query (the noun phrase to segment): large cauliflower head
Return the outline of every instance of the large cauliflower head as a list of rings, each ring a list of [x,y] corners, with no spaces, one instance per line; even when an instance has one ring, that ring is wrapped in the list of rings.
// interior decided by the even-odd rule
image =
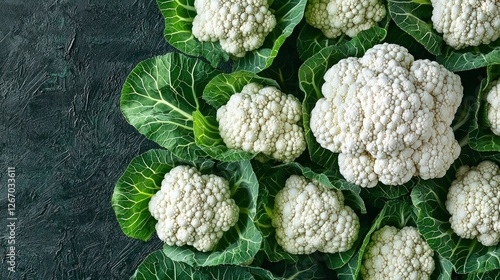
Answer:
[[[446,202],[446,208],[451,215],[450,219],[451,227],[458,236],[469,239],[477,238],[479,242],[486,246],[492,246],[497,245],[500,241],[500,169],[493,161],[484,161],[475,167],[463,166],[457,170],[456,178],[449,189]]]
[[[324,98],[319,99],[311,112],[310,127],[318,143],[324,148],[339,154],[339,170],[348,181],[364,187],[374,187],[379,181],[387,185],[400,185],[408,181],[414,176],[419,176],[425,180],[444,176],[447,170],[460,153],[460,147],[450,126],[463,96],[463,89],[459,76],[449,71],[437,63],[427,60],[415,60],[403,46],[384,43],[369,49],[362,58],[348,58],[341,60],[325,73],[322,91]]]
[[[293,254],[310,254],[317,251],[328,253],[344,252],[350,249],[358,237],[359,225],[359,219],[355,212],[348,206],[344,204],[344,197],[341,191],[327,188],[315,180],[311,182],[301,176],[292,175],[287,180],[283,189],[279,191],[275,198],[272,224],[276,229],[276,238],[279,245],[286,251]]]
[[[262,46],[265,38],[276,26],[276,19],[269,9],[268,0],[194,0],[194,6],[197,14],[193,20],[192,27],[192,33],[199,41],[219,41],[223,50],[236,57],[243,57],[246,52],[255,50]]]
[[[305,11],[305,19],[313,27],[320,29],[327,38],[335,38],[343,34],[353,37],[357,35],[360,31],[366,30],[375,25],[385,17],[386,10],[382,0],[308,0]]]
[[[155,227],[159,238],[171,246],[178,246],[189,245],[203,252],[210,251],[222,237],[223,233],[235,225],[239,217],[239,208],[230,196],[230,186],[226,179],[212,174],[202,175],[196,168],[188,166],[177,166],[170,170],[165,176],[161,184],[161,189],[153,195],[149,203],[149,210],[152,216],[158,221]]]
[[[495,135],[500,135],[500,80],[493,81],[493,87],[487,92],[486,98],[488,105],[487,114],[488,120],[490,124],[490,128]]]
[[[362,278],[366,280],[395,279],[422,280],[429,279],[435,268],[435,264],[433,258],[434,252],[420,235],[415,227],[410,226],[406,226],[401,229],[391,226],[385,226],[373,233],[363,255],[361,270]]]
[[[235,149],[241,149],[248,152],[261,153],[281,162],[290,162],[302,154],[306,147],[303,129],[299,124],[301,119],[301,103],[295,96],[283,93],[279,89],[270,86],[266,87],[255,83],[250,83],[243,87],[240,93],[233,94],[227,104],[217,109],[217,120],[219,124],[219,130],[221,137],[228,148]]]
[[[461,49],[470,46],[476,46],[489,43],[496,40],[500,37],[500,1],[496,0],[431,0],[433,8],[432,17],[433,27],[439,32],[443,34],[444,41],[450,46],[456,49]]]

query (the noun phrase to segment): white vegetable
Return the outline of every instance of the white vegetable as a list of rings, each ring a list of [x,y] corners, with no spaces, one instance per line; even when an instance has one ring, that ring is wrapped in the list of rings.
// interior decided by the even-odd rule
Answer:
[[[458,236],[469,239],[477,238],[479,242],[486,246],[492,246],[497,245],[500,241],[500,169],[494,162],[488,161],[483,161],[477,167],[462,166],[457,171],[456,178],[453,182],[448,192],[446,203],[446,208],[451,215],[450,219],[451,227]]]
[[[318,143],[323,147],[335,153],[339,153],[339,170],[348,181],[364,187],[374,187],[379,181],[387,185],[399,185],[408,181],[414,176],[419,176],[425,180],[444,176],[447,170],[460,153],[460,147],[450,126],[463,96],[463,89],[459,76],[449,71],[437,63],[427,60],[415,60],[403,46],[384,43],[369,49],[362,58],[348,58],[341,60],[324,74],[325,82],[322,87],[323,97],[316,104],[311,113],[310,127]]]
[[[331,38],[335,38],[343,34],[353,37],[357,35],[360,31],[366,30],[375,25],[385,17],[386,11],[384,4],[381,0],[308,0],[305,11],[305,19],[310,25],[321,30],[326,37]]]
[[[417,280],[422,280],[429,279],[435,268],[435,264],[433,258],[434,252],[420,235],[415,227],[407,226],[401,229],[391,226],[385,226],[372,234],[371,239],[364,252],[361,270],[362,278],[366,280],[390,280],[394,279]]]
[[[438,32],[443,33],[443,40],[450,46],[456,49],[461,49],[470,46],[477,46],[483,44],[488,44],[500,37],[500,1],[496,0],[431,0],[433,8],[432,17],[433,26]]]
[[[492,82],[493,86],[487,94],[486,99],[489,104],[488,111],[488,119],[490,124],[490,128],[495,135],[500,135],[500,80]]]
[[[254,153],[261,153],[282,162],[291,162],[305,150],[306,146],[303,129],[299,125],[301,118],[301,105],[299,100],[293,96],[283,93],[275,87],[267,87],[254,83],[244,86],[240,93],[233,94],[227,104],[217,109],[217,120],[221,137],[228,148],[239,149]]]
[[[276,25],[276,19],[269,9],[268,0],[194,0],[194,6],[197,13],[193,21],[192,32],[199,41],[219,41],[223,50],[232,55],[239,57],[243,57],[247,51],[251,51],[259,48],[263,43],[265,38],[273,29]]]
[[[355,212],[348,206],[344,205],[344,197],[341,191],[329,189],[315,181],[311,182],[301,176],[293,175],[287,179],[285,186],[275,197],[272,225],[276,228],[276,238],[278,243],[286,251],[293,254],[310,254],[316,251],[328,253],[344,252],[350,249],[358,237],[359,226],[359,219]]]
[[[155,227],[159,238],[171,246],[177,246],[190,245],[202,252],[210,251],[222,237],[224,232],[228,230],[238,222],[239,208],[230,196],[230,187],[228,181],[213,174],[205,175],[200,174],[196,168],[187,166],[177,166],[165,175],[161,188],[151,199],[149,203],[149,210],[153,217],[158,221]]]

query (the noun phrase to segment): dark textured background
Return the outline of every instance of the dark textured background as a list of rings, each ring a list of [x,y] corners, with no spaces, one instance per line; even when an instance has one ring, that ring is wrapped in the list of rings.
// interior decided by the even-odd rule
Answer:
[[[0,253],[2,257],[0,279],[128,279],[142,259],[161,245],[156,241],[145,243],[128,238],[122,233],[115,218],[110,201],[115,183],[133,157],[155,146],[127,124],[119,109],[120,89],[128,73],[141,60],[170,51],[162,36],[163,20],[154,0],[112,0],[108,1],[78,0],[30,1],[0,0],[0,232],[1,240]],[[5,260],[7,228],[7,204],[6,200],[7,166],[16,167],[18,229],[16,241],[18,267],[16,274],[9,274]]]

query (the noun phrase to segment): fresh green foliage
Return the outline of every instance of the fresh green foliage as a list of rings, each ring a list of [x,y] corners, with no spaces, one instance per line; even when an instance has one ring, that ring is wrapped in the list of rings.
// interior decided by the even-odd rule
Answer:
[[[443,35],[436,31],[431,21],[432,9],[431,0],[385,0],[388,13],[383,21],[351,38],[344,36],[328,40],[320,30],[310,27],[303,18],[306,0],[269,0],[270,8],[277,18],[277,25],[266,38],[262,47],[240,58],[232,57],[223,51],[219,42],[201,42],[194,37],[191,30],[195,13],[193,0],[156,0],[165,21],[164,35],[168,43],[180,51],[144,60],[133,69],[125,81],[121,94],[120,108],[127,121],[140,133],[161,146],[134,158],[116,184],[112,198],[112,206],[124,235],[147,242],[154,235],[156,221],[148,210],[149,200],[160,188],[164,175],[178,165],[194,166],[203,174],[213,174],[226,178],[231,186],[231,196],[240,208],[238,222],[224,234],[213,250],[201,253],[191,246],[163,246],[162,250],[151,253],[137,269],[132,279],[361,279],[360,271],[363,257],[372,233],[386,225],[399,227],[415,226],[434,252],[435,269],[430,278],[439,280],[464,279],[498,279],[500,274],[500,246],[485,247],[475,239],[462,239],[453,233],[445,205],[448,190],[460,164],[475,165],[487,159],[500,163],[500,137],[492,133],[487,116],[486,94],[500,76],[500,39],[489,44],[455,50],[446,44]],[[323,77],[327,69],[347,57],[362,57],[374,45],[385,42],[402,45],[417,59],[436,61],[460,76],[464,91],[464,97],[451,125],[455,137],[462,147],[462,152],[443,178],[425,180],[415,177],[403,185],[389,186],[379,183],[374,188],[363,188],[347,181],[339,171],[337,154],[321,147],[311,132],[311,111],[322,95]],[[300,175],[319,182],[328,188],[342,190],[346,204],[357,213],[360,223],[358,238],[349,251],[332,254],[317,252],[306,255],[297,255],[285,252],[277,242],[275,229],[272,224],[275,197],[291,175]],[[251,82],[275,87],[298,98],[302,104],[302,118],[298,126],[303,126],[308,149],[292,162],[281,163],[263,155],[227,148],[220,135],[216,111]]]
[[[216,67],[222,62],[227,62],[231,57],[223,50],[218,42],[201,42],[192,36],[192,22],[196,14],[194,6],[194,0],[156,0],[165,19],[165,29],[164,34],[167,42],[182,52],[194,56],[206,58],[212,66]],[[276,26],[267,37],[262,47],[259,49],[246,54],[244,58],[234,59],[232,67],[233,71],[238,70],[246,70],[258,73],[271,65],[285,39],[291,35],[295,27],[301,20],[303,16],[306,0],[277,0],[270,3],[270,9],[274,11],[277,23]]]
[[[120,107],[127,121],[141,133],[161,146],[170,150],[178,157],[193,160],[205,154],[195,143],[192,113],[198,110],[206,111],[207,106],[200,98],[207,83],[219,72],[200,60],[189,58],[178,53],[170,53],[165,55],[145,60],[137,65],[128,76],[123,87],[120,103]]]
[[[473,122],[470,128],[469,135],[469,145],[474,149],[480,151],[500,151],[500,136],[494,134],[491,130],[487,115],[488,105],[486,101],[486,94],[491,89],[493,81],[500,79],[500,65],[495,65],[487,67],[487,77],[482,80],[479,90],[476,103],[473,110],[474,113],[473,118]]]
[[[139,266],[130,280],[151,280],[155,279],[159,280],[172,279],[199,279],[203,280],[214,279],[246,279],[273,280],[278,278],[274,277],[272,273],[261,268],[244,266],[222,266],[200,267],[194,267],[182,262],[177,262],[169,258],[163,251],[159,250],[149,255]]]

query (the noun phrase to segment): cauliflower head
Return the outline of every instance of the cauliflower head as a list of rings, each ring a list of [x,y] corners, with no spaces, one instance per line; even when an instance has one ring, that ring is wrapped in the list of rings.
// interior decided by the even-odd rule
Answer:
[[[335,38],[343,34],[353,37],[357,35],[360,31],[366,30],[375,25],[385,17],[386,11],[383,1],[379,0],[308,0],[305,11],[305,18],[308,23],[315,28],[320,29],[327,38]]]
[[[228,148],[239,149],[254,153],[261,153],[281,162],[291,162],[303,153],[306,147],[305,136],[302,128],[299,124],[301,119],[301,103],[296,97],[283,93],[278,89],[271,86],[265,87],[256,83],[251,83],[244,86],[240,93],[233,94],[227,104],[218,108],[216,117],[219,124],[219,130],[221,137]]]
[[[500,80],[498,80],[493,82],[493,86],[487,94],[486,99],[489,105],[487,110],[487,114],[490,125],[490,128],[495,135],[500,135]]]
[[[437,63],[429,60],[415,60],[408,50],[398,45],[385,43],[375,46],[367,51],[363,57],[357,58],[352,57],[341,60],[324,74],[325,82],[322,87],[323,98],[319,99],[311,112],[310,127],[318,143],[324,148],[339,154],[338,162],[340,171],[346,180],[362,187],[374,187],[379,181],[387,185],[402,185],[415,176],[427,179],[442,177],[453,162],[460,154],[460,147],[450,126],[463,96],[463,89],[459,76],[449,71]]]
[[[385,226],[371,234],[371,239],[366,248],[363,257],[361,269],[362,278],[366,280],[370,279],[379,280],[399,279],[418,280],[429,279],[435,268],[435,264],[433,258],[434,252],[420,235],[415,227],[407,226],[401,229],[391,226]]]
[[[450,46],[456,49],[461,49],[470,46],[477,46],[483,44],[488,44],[500,37],[500,1],[496,0],[431,0],[433,10],[431,19],[435,30],[443,34],[444,41]]]
[[[155,227],[159,238],[171,246],[177,246],[190,245],[200,251],[205,252],[212,250],[222,237],[223,233],[235,225],[239,217],[239,208],[230,196],[230,186],[226,179],[212,174],[202,175],[195,167],[185,166],[177,166],[170,170],[165,176],[161,184],[161,189],[151,197],[148,207],[151,214],[158,222]]]
[[[493,161],[484,161],[475,167],[463,166],[457,170],[456,178],[449,189],[446,202],[446,208],[451,215],[450,219],[451,227],[456,234],[463,238],[472,239],[477,237],[477,240],[485,246],[492,246],[497,245],[500,241],[500,169]]]
[[[192,32],[195,38],[201,41],[219,41],[223,50],[236,57],[243,57],[246,52],[255,50],[262,46],[265,38],[274,28],[277,22],[275,17],[269,9],[268,0],[194,0],[194,6],[197,14],[193,20],[192,27]]]
[[[344,197],[341,191],[327,188],[316,181],[309,181],[302,176],[292,175],[287,180],[283,189],[275,196],[275,200],[272,223],[276,230],[276,238],[279,245],[286,251],[293,254],[310,254],[316,251],[328,253],[345,252],[352,247],[357,238],[360,225],[358,216],[350,207],[344,204]]]

